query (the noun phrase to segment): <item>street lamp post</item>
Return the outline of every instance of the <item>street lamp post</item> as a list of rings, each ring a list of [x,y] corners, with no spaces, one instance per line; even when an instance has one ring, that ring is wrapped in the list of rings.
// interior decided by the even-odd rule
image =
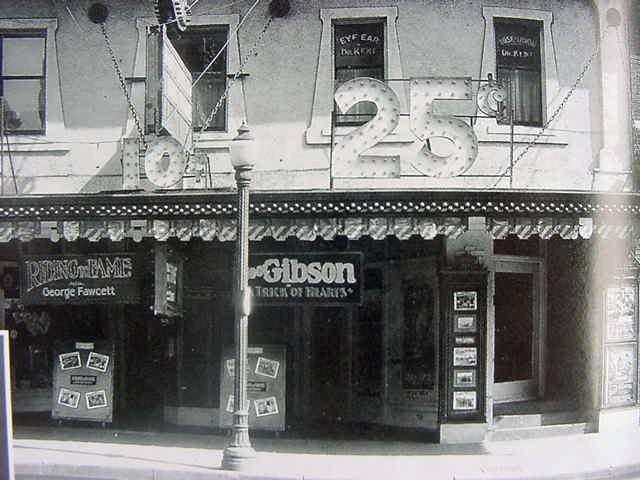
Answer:
[[[234,337],[235,351],[234,390],[233,437],[231,442],[223,452],[222,467],[229,470],[245,470],[255,456],[255,451],[252,447],[249,436],[247,390],[248,317],[250,313],[250,291],[248,285],[248,249],[249,188],[255,155],[253,138],[247,126],[243,123],[230,146],[231,161],[234,168],[238,194],[236,254],[234,282],[234,310],[235,320]]]

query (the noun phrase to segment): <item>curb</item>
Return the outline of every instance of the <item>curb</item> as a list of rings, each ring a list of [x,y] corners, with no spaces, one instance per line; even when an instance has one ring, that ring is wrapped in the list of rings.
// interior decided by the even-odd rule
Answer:
[[[451,480],[605,480],[612,479],[629,480],[640,479],[640,462],[636,463],[613,466],[591,470],[566,473],[544,474],[536,474],[530,475],[523,472],[521,475],[489,475],[453,475]]]
[[[353,477],[329,477],[310,475],[293,475],[263,474],[252,472],[234,472],[214,468],[210,469],[186,470],[169,468],[165,469],[139,467],[94,465],[79,465],[40,463],[23,463],[15,465],[16,480],[22,477],[35,478],[53,478],[73,480],[75,478],[98,480],[208,480],[313,480],[353,480]],[[614,466],[587,471],[550,474],[529,474],[525,473],[503,475],[499,474],[459,475],[452,473],[451,480],[605,480],[616,479],[625,480],[640,479],[640,462],[631,464]]]

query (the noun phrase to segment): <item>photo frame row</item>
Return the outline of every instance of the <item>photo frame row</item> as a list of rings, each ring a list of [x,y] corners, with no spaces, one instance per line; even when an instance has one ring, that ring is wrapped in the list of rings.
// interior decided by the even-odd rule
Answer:
[[[57,403],[74,409],[78,408],[82,394],[79,392],[62,387],[59,391]],[[103,408],[107,407],[107,398],[105,389],[97,391],[85,392],[84,395],[87,409]]]
[[[83,368],[80,352],[76,351],[64,353],[58,355],[60,367],[63,371],[76,369],[79,368]],[[90,352],[87,360],[86,367],[90,369],[106,373],[110,359],[109,355],[102,354],[94,352]]]
[[[275,396],[271,396],[269,397],[252,400],[257,417],[260,417],[272,415],[277,415],[279,412],[277,400]],[[233,414],[234,408],[234,395],[229,395],[227,402],[226,411]],[[247,410],[249,409],[247,404]]]
[[[276,360],[269,359],[264,357],[259,357],[257,361],[254,373],[258,375],[274,379],[277,378],[279,370],[280,362]],[[226,359],[226,371],[229,376],[234,376],[235,370],[235,359]]]

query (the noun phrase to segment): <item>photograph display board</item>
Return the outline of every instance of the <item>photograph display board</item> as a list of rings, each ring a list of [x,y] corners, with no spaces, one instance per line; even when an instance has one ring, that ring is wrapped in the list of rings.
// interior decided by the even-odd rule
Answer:
[[[79,420],[103,422],[112,422],[113,412],[113,392],[114,350],[113,345],[109,342],[70,341],[58,345],[54,356],[53,381],[52,418],[56,419]]]
[[[445,337],[443,345],[446,362],[446,379],[442,395],[442,411],[443,421],[478,421],[484,418],[485,365],[485,343],[484,336],[486,320],[485,295],[486,287],[486,272],[449,271],[444,273],[443,282],[443,301],[446,313],[443,317]]]
[[[286,401],[286,351],[284,346],[275,345],[249,346],[248,359],[247,386],[247,397],[249,404],[249,426],[251,430],[285,431]],[[221,372],[220,427],[231,427],[233,422],[235,358],[233,349],[226,349],[223,356]]]
[[[638,366],[637,362],[638,336],[638,328],[636,314],[638,308],[637,301],[637,288],[631,284],[614,286],[605,289],[604,328],[604,334],[603,407],[616,407],[633,405],[637,402],[638,382]]]

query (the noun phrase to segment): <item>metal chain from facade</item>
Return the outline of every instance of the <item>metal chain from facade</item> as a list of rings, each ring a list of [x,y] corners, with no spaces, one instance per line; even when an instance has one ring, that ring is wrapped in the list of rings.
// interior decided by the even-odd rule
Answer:
[[[598,38],[596,45],[592,53],[585,63],[582,70],[561,101],[552,114],[541,128],[527,144],[514,160],[512,164],[507,167],[504,171],[498,174],[498,178],[490,188],[495,188],[502,179],[508,175],[513,175],[513,168],[517,165],[543,134],[546,130],[555,120],[564,108],[590,68],[595,58],[600,52],[603,36]]]
[[[227,82],[227,86],[215,105],[212,109],[199,130],[197,131],[193,141],[194,149],[200,135],[208,128],[228,95],[230,89],[238,78],[242,75],[245,66],[249,58],[255,54],[260,43],[264,35],[272,22],[272,18],[270,15],[261,31],[257,36],[252,46],[244,57],[240,61],[238,69],[234,74],[232,78]],[[226,49],[226,44],[222,47]]]
[[[100,28],[105,40],[106,48],[111,59],[119,81],[120,87],[125,97],[129,109],[132,115],[138,135],[138,140],[141,148],[146,148],[146,142],[143,129],[130,95],[118,61],[113,50],[110,39],[105,27],[104,23],[100,23]]]

